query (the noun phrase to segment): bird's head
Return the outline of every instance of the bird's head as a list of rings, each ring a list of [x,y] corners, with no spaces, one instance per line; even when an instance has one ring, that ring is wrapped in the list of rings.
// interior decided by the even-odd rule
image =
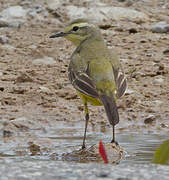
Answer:
[[[55,35],[50,36],[50,38],[63,37],[67,39],[77,46],[78,45],[83,41],[88,38],[94,36],[100,36],[100,32],[97,27],[88,21],[84,19],[77,19],[70,23],[64,28],[63,32],[56,33]]]

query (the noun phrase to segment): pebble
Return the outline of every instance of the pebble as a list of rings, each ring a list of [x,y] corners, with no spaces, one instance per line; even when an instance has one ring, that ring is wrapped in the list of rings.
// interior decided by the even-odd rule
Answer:
[[[163,54],[169,54],[169,46],[167,47],[166,48],[163,52]]]
[[[159,125],[163,128],[168,128],[169,126],[166,124],[162,123]]]
[[[153,55],[154,54],[148,53],[144,54],[148,57],[152,57]]]
[[[38,48],[37,47],[36,45],[30,45],[29,48],[34,49]]]
[[[97,17],[97,15],[106,14],[106,16],[105,18],[105,15],[104,18],[107,19],[106,17],[107,17],[117,20],[123,19],[127,18],[131,20],[136,19],[144,20],[148,18],[144,13],[134,10],[126,8],[118,7],[102,7],[95,10],[93,8],[92,11],[93,12],[89,11],[94,14],[93,15],[96,19]]]
[[[152,102],[159,106],[163,104],[163,102],[159,100],[156,100]]]
[[[162,21],[160,22],[159,22],[152,26],[152,32],[155,33],[168,33],[169,31],[169,24],[165,23],[167,22]]]
[[[132,78],[137,78],[145,75],[144,74],[144,73],[137,71],[139,72],[136,72],[132,73]]]
[[[157,78],[159,79],[154,79],[153,82],[153,84],[163,84],[164,80],[163,78]]]
[[[36,12],[39,13],[43,11],[45,9],[41,6],[36,6],[35,9]]]
[[[3,72],[0,72],[0,76],[3,76]]]
[[[3,27],[8,27],[9,26],[8,22],[4,21],[6,20],[0,19],[0,28]]]
[[[8,8],[3,10],[0,14],[0,15],[6,19],[17,18],[24,18],[26,15],[27,11],[25,10],[20,6],[12,6]]]
[[[8,44],[4,44],[6,45],[2,45],[1,48],[6,49],[10,51],[12,51],[16,49],[16,48]]]
[[[96,176],[100,178],[104,178],[108,177],[109,173],[107,172],[102,171],[96,174]]]
[[[131,28],[128,30],[130,34],[133,34],[138,33],[138,30],[135,28]]]
[[[0,91],[4,91],[6,89],[4,87],[0,87]]]
[[[34,8],[29,10],[27,14],[33,18],[35,18],[35,17],[39,19],[43,19],[43,18],[48,16],[49,14],[47,10],[43,7],[39,6],[37,6]]]
[[[1,44],[5,44],[9,43],[9,41],[7,37],[2,35],[0,35],[0,42]]]
[[[120,61],[123,63],[128,63],[128,59],[122,58],[120,58]]]
[[[158,63],[160,63],[160,61],[158,57],[157,59],[153,59],[153,62]],[[157,65],[157,64],[156,63],[156,65]]]
[[[83,17],[87,16],[86,10],[87,12],[86,8],[82,7],[79,7],[71,5],[69,6],[67,6],[67,13],[69,17],[73,20],[74,19],[81,18],[85,18]]]
[[[37,65],[40,64],[51,65],[56,64],[56,60],[55,62],[54,58],[50,57],[43,57],[45,58],[36,59],[32,61],[32,63]]]
[[[5,9],[0,12],[0,27],[15,27],[19,28],[24,22],[26,18],[27,12],[28,11],[24,9],[20,6],[12,6],[10,7]]]
[[[24,21],[23,20],[7,20],[9,25],[7,26],[14,28],[19,28],[17,29],[21,28],[21,27],[24,23]]]
[[[125,91],[125,95],[129,95],[133,93],[134,93],[134,91],[130,89],[128,89]]]
[[[79,7],[71,5],[66,7],[67,13],[68,15],[72,20],[78,18],[86,18],[98,20],[100,21],[97,23],[103,22],[106,20],[114,19],[115,20],[126,19],[126,18],[132,21],[136,19],[142,21],[146,21],[148,20],[148,16],[142,12],[141,12],[134,10],[126,8],[120,7],[114,7],[102,6],[92,7],[88,8],[88,9],[83,7]]]
[[[130,7],[128,6],[132,6],[134,2],[132,1],[134,0],[127,0],[127,3],[126,1],[125,6]]]
[[[33,10],[30,10],[28,13],[29,16],[33,17],[37,16],[37,12]]]
[[[49,10],[55,10],[61,6],[61,2],[62,3],[64,2],[61,0],[46,0],[46,3]]]
[[[32,82],[33,82],[33,80],[29,75],[25,73],[21,73],[16,79],[15,82],[18,83]],[[17,89],[17,91],[18,91],[18,90]],[[21,91],[22,91],[22,90],[21,89]]]
[[[42,86],[39,87],[39,88],[42,92],[49,93],[50,91],[50,89],[46,87]]]
[[[153,122],[154,120],[155,122],[155,116],[154,115],[150,115],[144,119],[144,123],[147,124],[152,124]]]

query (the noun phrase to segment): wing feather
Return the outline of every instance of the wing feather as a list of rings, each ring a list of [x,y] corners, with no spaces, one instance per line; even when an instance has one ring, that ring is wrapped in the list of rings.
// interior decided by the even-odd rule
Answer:
[[[78,72],[75,73],[70,67],[69,72],[69,74],[68,75],[71,82],[75,89],[76,89],[82,93],[83,93],[94,98],[98,98],[99,97],[95,86],[93,82],[92,81],[92,80],[88,75],[87,73],[78,71]]]
[[[125,91],[127,87],[127,82],[124,74],[122,70],[122,69],[115,67],[117,68],[113,67],[115,80],[117,89],[117,95],[116,93],[117,98],[119,98],[124,95]]]

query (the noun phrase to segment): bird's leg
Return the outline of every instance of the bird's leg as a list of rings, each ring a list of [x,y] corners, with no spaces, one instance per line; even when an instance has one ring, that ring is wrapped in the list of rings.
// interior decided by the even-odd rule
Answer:
[[[111,143],[116,143],[114,144],[118,145],[118,142],[115,141],[115,125],[112,126],[113,128],[112,127],[113,131],[113,137]]]
[[[85,110],[85,128],[83,140],[82,148],[83,150],[86,146],[85,145],[86,133],[89,119],[89,115],[88,111],[87,102],[84,104]]]
[[[113,131],[113,135],[111,143],[115,142],[115,126],[113,125],[112,127]]]

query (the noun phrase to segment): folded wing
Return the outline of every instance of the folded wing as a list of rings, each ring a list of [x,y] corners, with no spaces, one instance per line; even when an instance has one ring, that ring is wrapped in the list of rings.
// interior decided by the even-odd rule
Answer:
[[[92,80],[87,73],[88,72],[84,72],[78,71],[79,72],[74,72],[72,68],[71,70],[71,66],[69,69],[69,73],[68,75],[71,82],[75,89],[81,92],[82,93],[83,93],[94,98],[98,98],[98,94],[95,86],[93,82],[92,81]]]

